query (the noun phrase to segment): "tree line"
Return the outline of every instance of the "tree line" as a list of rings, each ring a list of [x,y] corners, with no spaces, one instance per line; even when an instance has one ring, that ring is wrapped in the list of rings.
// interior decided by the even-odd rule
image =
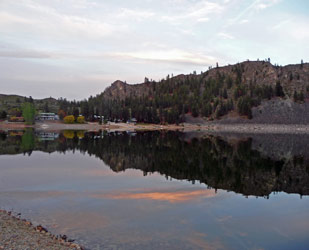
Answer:
[[[199,75],[195,73],[186,76],[176,77],[167,77],[158,82],[151,81],[151,85],[145,86],[145,92],[141,95],[135,95],[125,96],[123,99],[104,96],[104,93],[88,99],[87,100],[70,102],[65,99],[59,99],[60,106],[59,113],[60,117],[67,115],[73,115],[77,117],[81,114],[89,121],[93,121],[97,119],[96,117],[104,117],[105,120],[118,121],[127,121],[134,117],[138,122],[149,123],[173,123],[177,124],[185,121],[185,116],[189,114],[195,117],[205,117],[210,120],[217,119],[227,114],[231,111],[238,112],[240,116],[252,117],[252,107],[257,106],[264,100],[270,99],[274,97],[284,97],[286,94],[279,80],[273,85],[258,85],[255,79],[248,82],[244,81],[243,74],[245,70],[243,64],[237,64],[232,67],[232,74],[227,74],[221,73],[217,70],[216,74],[210,76],[208,71]],[[304,92],[294,93],[294,100],[300,102],[304,101]]]

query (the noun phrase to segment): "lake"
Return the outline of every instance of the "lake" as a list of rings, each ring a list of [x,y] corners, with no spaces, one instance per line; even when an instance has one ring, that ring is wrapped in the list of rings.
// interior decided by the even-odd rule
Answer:
[[[35,224],[42,224],[55,234],[64,234],[89,249],[309,249],[309,243],[309,135],[249,135],[166,132],[98,132],[66,131],[52,132],[27,130],[0,132],[0,208],[20,213]]]

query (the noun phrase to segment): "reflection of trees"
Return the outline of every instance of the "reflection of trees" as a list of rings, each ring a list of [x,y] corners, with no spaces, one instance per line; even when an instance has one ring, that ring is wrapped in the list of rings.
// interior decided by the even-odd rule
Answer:
[[[130,168],[143,170],[144,174],[157,172],[168,177],[193,181],[199,181],[215,188],[230,190],[247,195],[267,196],[274,191],[284,191],[290,193],[309,194],[309,169],[302,157],[295,156],[289,159],[275,160],[262,155],[251,147],[252,140],[250,139],[228,142],[214,136],[208,136],[201,139],[193,139],[185,142],[181,133],[169,132],[164,133],[156,132],[142,132],[132,135],[125,133],[121,134],[109,133],[100,134],[86,133],[82,136],[77,132],[72,131],[61,134],[55,141],[44,141],[34,140],[33,150],[39,150],[47,152],[57,151],[62,152],[79,150],[80,152],[95,156],[103,160],[114,171],[118,172]],[[25,152],[27,148],[21,143],[15,142],[16,153]],[[30,135],[25,136],[27,131],[23,136],[21,141],[25,140],[25,145],[32,145]],[[0,135],[0,146],[5,141],[10,141],[11,137],[5,138]],[[1,146],[0,152],[4,150]]]
[[[29,156],[31,154],[33,149],[34,149],[35,145],[35,138],[34,133],[32,129],[26,129],[24,134],[22,135],[21,142],[21,150],[24,152],[28,152]]]

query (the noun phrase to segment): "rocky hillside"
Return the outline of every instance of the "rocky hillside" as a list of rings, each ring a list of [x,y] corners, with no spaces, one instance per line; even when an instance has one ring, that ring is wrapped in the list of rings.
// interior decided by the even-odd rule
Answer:
[[[50,98],[38,99],[32,99],[31,97],[27,97],[16,95],[8,95],[0,94],[0,112],[3,111],[11,115],[16,115],[21,112],[21,107],[23,103],[28,102],[33,102],[35,105],[37,111],[55,112],[56,114],[58,111],[59,105],[57,100],[51,97]]]
[[[173,77],[167,77],[159,82],[145,80],[145,83],[131,85],[119,80],[115,82],[101,94],[89,100],[92,105],[104,107],[103,113],[107,118],[127,120],[129,116],[134,117],[143,122],[182,122],[189,115],[196,117],[203,117],[207,120],[220,119],[231,113],[236,113],[240,117],[254,118],[264,112],[266,115],[269,109],[278,116],[281,117],[281,104],[291,108],[283,109],[283,113],[298,111],[295,116],[299,116],[299,112],[307,111],[309,105],[305,105],[309,97],[309,64],[305,63],[294,65],[276,66],[266,61],[247,61],[239,64],[213,68],[199,74],[180,75]],[[275,99],[279,101],[278,105],[272,106],[267,104],[267,100]],[[252,108],[259,106],[263,104],[263,110],[255,108],[253,113]],[[289,119],[294,120],[293,115]],[[286,102],[282,104],[280,100]]]
[[[221,76],[221,81],[226,82],[230,80],[241,84],[259,86],[271,86],[275,88],[277,82],[281,83],[285,97],[293,98],[294,92],[300,93],[302,91],[307,94],[309,90],[309,63],[281,66],[275,66],[268,62],[262,61],[247,61],[234,65],[230,65],[222,67],[213,68],[201,74],[180,75],[158,82],[147,82],[133,85],[119,80],[116,81],[101,94],[101,97],[113,99],[123,99],[131,97],[141,97],[150,96],[154,94],[157,86],[158,87],[163,84],[168,84],[171,82],[181,83],[187,80],[195,80],[205,82],[210,79],[217,79]]]

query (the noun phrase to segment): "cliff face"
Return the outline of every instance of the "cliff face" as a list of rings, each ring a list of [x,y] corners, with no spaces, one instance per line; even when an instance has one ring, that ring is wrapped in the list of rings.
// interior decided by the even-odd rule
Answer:
[[[106,89],[103,94],[103,97],[107,99],[111,99],[124,100],[125,98],[132,97],[136,97],[151,96],[153,92],[153,87],[154,83],[150,83],[136,84],[134,85],[128,84],[119,80],[118,80],[111,84],[111,86]]]

